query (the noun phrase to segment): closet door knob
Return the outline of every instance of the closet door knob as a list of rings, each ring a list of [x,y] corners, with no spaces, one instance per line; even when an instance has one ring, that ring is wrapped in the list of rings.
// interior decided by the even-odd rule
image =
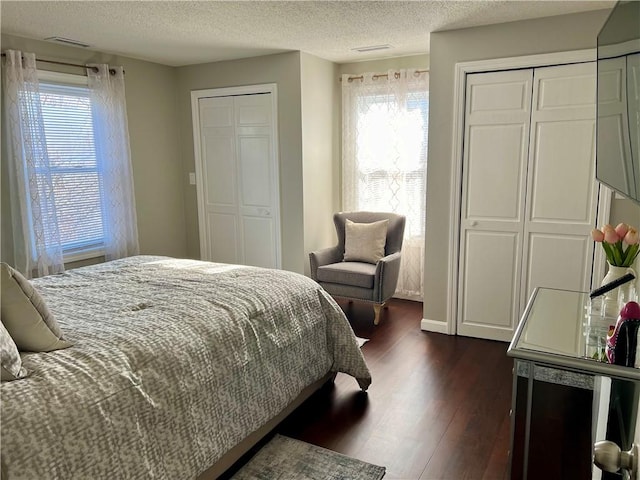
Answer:
[[[620,470],[628,470],[630,474],[630,480],[638,480],[638,446],[634,444],[630,450],[626,452],[622,452],[620,448],[616,443],[606,440],[594,443],[594,464],[602,470],[608,472],[614,473]]]

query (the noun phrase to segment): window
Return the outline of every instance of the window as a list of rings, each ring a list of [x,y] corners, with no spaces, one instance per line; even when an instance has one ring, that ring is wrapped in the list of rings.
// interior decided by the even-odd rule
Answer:
[[[390,100],[388,95],[363,95],[358,98],[358,112],[356,118],[358,135],[356,139],[357,163],[357,210],[385,211],[390,209],[407,215],[406,232],[408,236],[424,236],[427,141],[429,100],[427,91],[416,91],[409,95],[405,104],[398,108],[397,99]]]
[[[342,78],[342,208],[347,211],[375,211],[392,212],[404,215],[406,219],[398,283],[395,296],[421,301],[423,294],[423,267],[426,208],[426,178],[429,102],[428,73],[414,68],[395,72],[390,71],[385,74],[365,73],[352,77],[345,74]]]
[[[102,182],[100,166],[96,152],[91,100],[86,76],[55,74],[48,72],[39,72],[40,82],[40,97],[49,164],[49,172],[43,172],[41,166],[36,170],[36,174],[49,174],[52,180],[55,202],[56,214],[64,258],[66,262],[97,256],[103,254],[104,242],[103,215],[101,198]]]
[[[127,112],[123,67],[104,64],[92,64],[85,69],[87,76],[55,74],[37,71],[35,54],[6,49],[3,76],[4,101],[3,108],[7,131],[8,185],[10,190],[14,264],[28,277],[64,272],[64,263],[90,257],[103,256],[107,261],[138,254],[139,249],[131,156],[127,123]]]

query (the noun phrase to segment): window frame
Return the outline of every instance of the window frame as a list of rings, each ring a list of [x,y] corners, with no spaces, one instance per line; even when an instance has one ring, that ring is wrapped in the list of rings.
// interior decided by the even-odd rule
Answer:
[[[55,84],[73,86],[88,87],[88,77],[84,75],[57,72],[42,70],[38,70],[38,81],[45,84]],[[97,258],[106,255],[104,231],[103,232],[102,243],[89,245],[83,248],[69,249],[62,251],[64,263],[70,263]]]

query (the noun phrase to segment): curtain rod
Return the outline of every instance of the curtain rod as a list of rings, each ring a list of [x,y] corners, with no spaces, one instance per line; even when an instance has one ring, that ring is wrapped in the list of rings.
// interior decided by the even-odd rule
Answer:
[[[363,80],[365,76],[361,75],[358,75],[360,76],[352,76],[348,77],[347,81],[351,82],[354,80]],[[387,77],[388,79],[389,74],[387,73],[381,73],[379,74],[374,74],[372,78],[375,80],[382,77]],[[415,74],[427,73],[430,71],[427,69],[425,70],[417,70],[413,73]],[[397,79],[401,78],[400,77],[400,72],[394,72],[394,77]],[[342,77],[338,80],[342,81]]]
[[[95,72],[99,72],[97,67],[84,64],[72,63],[58,61],[43,59],[36,58],[36,62],[40,62],[60,65],[73,67],[84,68],[90,68]],[[109,69],[110,75],[115,75],[116,71],[113,69]],[[2,57],[6,57],[6,53],[2,52],[1,55]]]

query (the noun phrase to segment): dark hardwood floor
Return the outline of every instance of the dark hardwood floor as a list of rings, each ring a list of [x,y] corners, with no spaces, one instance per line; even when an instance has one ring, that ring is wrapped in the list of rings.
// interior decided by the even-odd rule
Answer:
[[[365,304],[340,302],[357,336],[370,339],[362,349],[372,374],[373,383],[366,394],[360,392],[356,380],[340,373],[333,384],[326,385],[293,413],[276,429],[279,433],[386,467],[385,480],[400,479],[411,480],[507,479],[512,378],[511,373],[513,362],[506,354],[507,343],[421,332],[422,303],[393,299],[382,313],[380,325],[373,326],[373,309]]]

